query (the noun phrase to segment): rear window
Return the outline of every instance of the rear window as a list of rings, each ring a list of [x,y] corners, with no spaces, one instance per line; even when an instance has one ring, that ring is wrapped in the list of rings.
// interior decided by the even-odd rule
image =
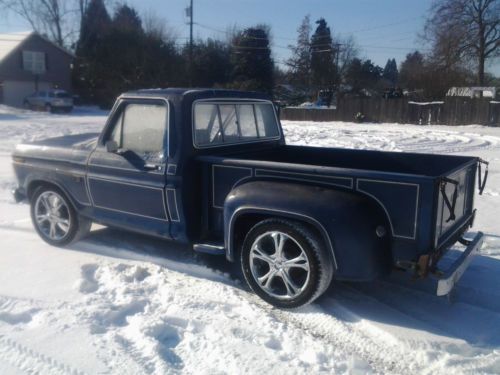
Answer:
[[[65,92],[56,92],[55,95],[57,98],[70,98],[70,97],[69,93]]]
[[[227,144],[241,143],[275,138],[279,137],[280,133],[273,106],[271,103],[222,103],[200,102],[194,104],[194,141],[197,146],[204,147]]]

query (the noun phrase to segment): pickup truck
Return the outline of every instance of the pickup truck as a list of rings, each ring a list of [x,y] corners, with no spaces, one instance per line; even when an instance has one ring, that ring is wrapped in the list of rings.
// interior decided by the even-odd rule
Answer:
[[[207,89],[160,89],[128,92],[118,98],[101,133],[73,135],[18,145],[13,154],[13,163],[19,186],[14,192],[17,200],[29,199],[34,227],[44,241],[61,247],[84,236],[93,222],[151,235],[184,244],[196,251],[225,256],[230,262],[240,262],[242,272],[250,288],[268,303],[281,308],[293,308],[313,301],[327,289],[332,280],[369,281],[387,275],[394,269],[406,270],[419,277],[432,276],[437,278],[437,295],[447,295],[463,273],[475,253],[479,251],[483,238],[481,231],[467,240],[463,235],[472,226],[476,211],[473,207],[476,183],[481,191],[486,181],[487,165],[476,157],[291,146],[286,144],[276,108],[268,97],[257,93]],[[467,247],[449,269],[439,269],[438,260],[457,240]]]

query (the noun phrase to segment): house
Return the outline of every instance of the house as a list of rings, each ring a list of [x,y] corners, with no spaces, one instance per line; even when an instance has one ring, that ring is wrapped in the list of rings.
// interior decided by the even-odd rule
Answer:
[[[71,91],[71,69],[74,55],[35,32],[25,32],[23,33],[0,34],[0,104],[5,104],[13,106],[22,106],[25,97],[36,91],[47,90],[55,87]]]
[[[480,98],[482,97],[495,99],[500,92],[496,87],[451,87],[448,91],[446,95],[447,96],[469,97],[472,98]]]

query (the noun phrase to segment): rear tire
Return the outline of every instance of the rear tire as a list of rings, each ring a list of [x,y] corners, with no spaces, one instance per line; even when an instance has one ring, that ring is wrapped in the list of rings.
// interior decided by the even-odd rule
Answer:
[[[40,186],[33,194],[30,201],[31,205],[30,209],[32,222],[39,236],[46,242],[54,246],[65,246],[84,237],[90,231],[91,221],[78,215],[69,200],[61,190],[53,186]]]
[[[322,243],[315,234],[302,224],[289,220],[276,218],[262,221],[255,225],[248,233],[244,241],[241,253],[241,263],[244,276],[250,288],[261,298],[272,305],[281,308],[295,308],[310,303],[324,293],[330,284],[333,274],[333,265]]]

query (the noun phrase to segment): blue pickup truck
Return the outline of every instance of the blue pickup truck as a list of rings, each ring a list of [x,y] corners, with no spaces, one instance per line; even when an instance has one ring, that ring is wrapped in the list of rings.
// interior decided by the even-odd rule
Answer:
[[[467,240],[462,236],[472,226],[476,211],[473,207],[476,186],[482,190],[486,181],[487,165],[477,157],[302,147],[286,145],[277,110],[268,97],[257,93],[207,89],[165,89],[128,92],[118,98],[101,133],[66,136],[18,145],[13,155],[14,169],[20,184],[15,193],[16,200],[29,199],[34,227],[41,238],[52,245],[63,246],[84,236],[93,222],[151,235],[189,245],[194,251],[225,255],[229,261],[240,262],[245,279],[252,290],[270,304],[284,308],[292,308],[311,302],[325,291],[332,280],[369,281],[388,274],[394,269],[408,270],[418,277],[432,275],[438,278],[437,295],[449,294],[482,243],[482,232]],[[442,270],[438,264],[440,257],[459,240],[467,248],[450,268]]]

